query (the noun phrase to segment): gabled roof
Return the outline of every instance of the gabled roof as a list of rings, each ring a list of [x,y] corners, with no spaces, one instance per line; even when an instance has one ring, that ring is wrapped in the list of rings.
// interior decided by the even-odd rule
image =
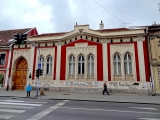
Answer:
[[[14,38],[14,34],[21,33],[28,33],[29,31],[33,29],[34,28],[22,28],[24,29],[19,29],[5,30],[0,30],[0,46],[9,45],[8,40],[9,40]]]
[[[56,37],[56,36],[62,36],[68,33],[71,32],[70,30],[69,32],[59,32],[59,33],[43,33],[43,34],[36,35],[29,38],[38,38],[38,37]],[[107,33],[107,32],[120,32],[120,31],[129,31],[130,29],[127,28],[113,28],[113,29],[93,30],[93,31],[100,32],[100,33]],[[82,26],[82,25],[81,25]],[[91,29],[92,30],[92,29]]]

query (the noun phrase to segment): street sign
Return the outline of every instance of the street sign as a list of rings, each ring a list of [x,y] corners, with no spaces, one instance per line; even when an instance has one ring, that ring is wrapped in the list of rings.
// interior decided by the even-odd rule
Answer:
[[[41,69],[41,64],[38,64],[38,69]]]

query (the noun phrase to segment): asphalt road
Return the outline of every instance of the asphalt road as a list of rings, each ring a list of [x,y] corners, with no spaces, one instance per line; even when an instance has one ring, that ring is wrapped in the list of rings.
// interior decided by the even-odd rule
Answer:
[[[144,104],[121,103],[101,102],[80,101],[56,100],[47,100],[27,99],[29,98],[24,99],[20,98],[16,99],[8,98],[2,98],[1,96],[0,101],[0,120],[6,120],[4,119],[13,120],[64,120],[160,120],[160,105]]]

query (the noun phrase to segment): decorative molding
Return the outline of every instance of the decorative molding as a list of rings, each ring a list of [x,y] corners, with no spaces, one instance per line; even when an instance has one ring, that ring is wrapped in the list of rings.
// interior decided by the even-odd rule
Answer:
[[[27,47],[31,47],[31,44],[27,44]]]
[[[25,48],[25,45],[20,45],[20,48]]]
[[[75,47],[88,47],[88,43],[77,43],[76,42]]]
[[[45,43],[41,43],[40,46],[43,47],[45,46]]]
[[[62,44],[61,40],[60,42],[56,42],[55,45],[57,46],[61,46]]]
[[[137,36],[137,41],[144,41],[145,39],[145,37],[139,36]]]
[[[87,79],[94,79],[95,76],[93,75],[87,75]]]
[[[123,38],[123,40],[122,38],[123,42],[130,42],[130,39],[132,38]]]
[[[79,29],[79,32],[81,36],[83,33],[83,29]]]
[[[119,43],[120,41],[119,37],[118,39],[112,39],[114,43]]]
[[[113,75],[113,80],[116,81],[122,81],[122,75]]]
[[[47,46],[53,46],[53,43],[47,43]]]
[[[68,79],[75,79],[75,75],[68,75]]]
[[[14,48],[18,48],[18,45],[14,45]]]
[[[124,80],[127,81],[133,81],[133,75],[125,75],[124,78],[125,76]]]

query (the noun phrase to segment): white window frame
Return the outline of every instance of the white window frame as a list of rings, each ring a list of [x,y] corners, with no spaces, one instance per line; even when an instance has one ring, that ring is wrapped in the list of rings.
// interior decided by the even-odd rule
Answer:
[[[6,57],[6,53],[4,52],[5,53],[0,53],[0,65],[5,65]],[[1,59],[1,55],[4,54],[5,54],[5,58],[4,59]],[[3,64],[1,64],[1,61],[3,60]]]
[[[41,69],[44,70],[44,58],[45,57],[41,56],[40,55],[39,64],[41,64]],[[38,67],[38,66],[37,65],[37,67]]]
[[[119,54],[115,54],[113,58],[113,62],[114,64],[113,63],[114,67],[115,70],[115,64],[116,66],[116,74],[115,71],[114,69],[114,73],[116,75],[121,75],[122,73],[121,68],[121,58]],[[118,64],[120,63],[120,69],[118,65]],[[118,60],[118,56],[120,59],[120,60]],[[119,71],[118,70],[120,70],[120,74]],[[115,58],[116,56],[116,60]]]
[[[124,70],[126,76],[127,75],[132,75],[132,71],[133,73],[132,68],[132,59],[131,55],[127,54],[124,56],[124,68],[125,72]],[[127,69],[126,71],[125,62],[127,65]],[[131,59],[129,61],[129,55]],[[130,68],[131,66],[131,70],[130,72]],[[125,59],[126,56],[126,61]],[[127,70],[127,74],[126,72]],[[130,64],[129,65],[129,63],[130,63]]]
[[[46,73],[47,75],[51,75],[52,73],[53,58],[51,56],[49,56],[46,61]],[[47,64],[49,65],[47,66]],[[48,61],[48,60],[50,60]],[[48,67],[49,67],[49,68]]]
[[[90,54],[88,57],[88,61],[87,59],[88,64],[86,65],[90,65],[88,67],[88,75],[94,75],[94,65],[95,67],[94,60],[94,56]],[[92,59],[93,57],[93,61]],[[92,67],[92,65],[93,65],[93,66]],[[92,74],[92,72],[93,72],[93,73]]]
[[[85,74],[85,59],[83,55],[81,55],[78,57],[78,73],[79,75],[84,75]],[[79,73],[79,64],[80,64],[80,73]],[[84,67],[81,66],[84,64]],[[82,58],[84,58],[84,62]],[[80,61],[79,61],[79,58],[80,58]],[[81,72],[84,71],[84,73]],[[84,68],[82,69],[82,68]],[[83,70],[84,69],[84,70]]]
[[[75,75],[75,58],[72,54],[69,58],[69,75]],[[71,65],[71,66],[70,67],[70,65]]]

